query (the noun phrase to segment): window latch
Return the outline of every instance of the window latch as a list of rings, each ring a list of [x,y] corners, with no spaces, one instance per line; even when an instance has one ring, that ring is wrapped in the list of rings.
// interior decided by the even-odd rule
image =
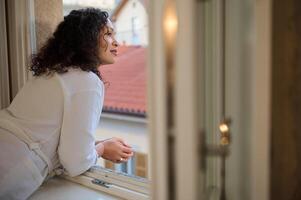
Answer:
[[[230,134],[230,127],[231,121],[228,117],[227,119],[224,119],[219,125],[220,139],[220,143],[218,144],[206,144],[206,138],[205,140],[206,135],[204,131],[201,132],[200,135],[202,137],[202,141],[201,141],[203,145],[201,145],[203,148],[201,154],[203,158],[206,158],[207,156],[222,157],[227,157],[229,154],[229,145],[231,141]]]
[[[112,184],[106,182],[98,179],[93,179],[91,182],[94,184],[107,188],[110,188]]]

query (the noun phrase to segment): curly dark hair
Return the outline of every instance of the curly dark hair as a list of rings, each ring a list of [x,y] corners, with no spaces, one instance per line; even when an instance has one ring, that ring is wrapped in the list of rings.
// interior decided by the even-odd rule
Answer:
[[[65,16],[63,21],[58,26],[53,34],[42,47],[37,54],[32,54],[31,62],[29,70],[32,71],[34,76],[39,76],[44,74],[49,75],[55,72],[60,73],[64,73],[68,71],[68,68],[79,68],[85,71],[93,71],[101,80],[102,78],[97,68],[101,64],[101,60],[99,56],[100,40],[100,33],[106,25],[108,21],[108,13],[95,8],[84,8],[86,9],[72,10],[69,15]]]

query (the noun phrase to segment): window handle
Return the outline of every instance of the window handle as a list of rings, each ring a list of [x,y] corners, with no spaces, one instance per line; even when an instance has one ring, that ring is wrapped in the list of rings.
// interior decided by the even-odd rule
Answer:
[[[229,147],[231,140],[230,128],[231,120],[230,118],[227,118],[223,120],[222,121],[219,125],[220,137],[220,144],[206,144],[205,136],[206,136],[205,132],[203,130],[200,134],[202,138],[202,143],[203,149],[202,153],[203,157],[204,158],[208,156],[216,156],[221,157],[225,156],[225,157],[229,155]]]
[[[229,145],[230,143],[230,130],[231,120],[230,118],[226,118],[220,123],[219,127],[220,135],[221,133],[220,145],[225,146]]]
[[[226,157],[230,155],[229,147],[231,140],[230,128],[231,120],[230,118],[226,118],[222,120],[223,121],[219,124],[220,138],[220,144],[206,144],[205,141],[205,133],[201,132],[202,141],[203,145],[200,145],[203,147],[203,151],[201,153],[201,165],[205,170],[206,166],[206,159],[208,156],[219,157],[221,158],[221,166],[220,170],[221,180],[221,191],[220,200],[226,200],[225,182],[226,176],[226,169],[225,171],[226,165]]]

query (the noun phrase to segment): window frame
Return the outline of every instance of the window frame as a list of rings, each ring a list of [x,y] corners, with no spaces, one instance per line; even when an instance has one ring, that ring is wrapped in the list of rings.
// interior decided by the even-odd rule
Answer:
[[[2,15],[0,24],[2,28],[0,35],[0,40],[4,41],[1,45],[1,53],[0,58],[1,70],[1,86],[0,90],[1,94],[1,107],[7,107],[10,103],[14,97],[28,79],[31,78],[31,74],[27,70],[26,66],[28,66],[28,58],[33,52],[35,48],[34,40],[31,39],[34,38],[34,23],[32,23],[34,15],[33,2],[35,0],[28,0],[20,2],[16,0],[7,1],[1,0],[0,5],[2,11],[1,14]]]
[[[164,50],[164,40],[162,24],[162,16],[164,13],[164,4],[166,3],[159,0],[155,0],[150,6],[150,15],[155,17],[149,19],[150,26],[158,30],[152,35],[150,35],[150,49],[148,53],[148,68],[147,72],[149,76],[148,81],[148,103],[150,119],[149,128],[151,135],[151,160],[157,160],[151,164],[152,183],[150,186],[150,181],[146,181],[147,188],[153,199],[162,200],[168,199],[168,187],[169,189],[168,180],[167,165],[168,161],[167,136],[170,131],[167,127],[167,121],[168,111],[165,109],[168,91],[166,90],[168,82],[166,79],[167,69],[165,61],[166,57]],[[26,31],[17,29],[12,30],[14,34],[9,40],[14,46],[12,52],[21,55],[14,60],[18,63],[12,70],[19,70],[20,72],[16,74],[19,83],[15,89],[15,94],[29,78],[25,68],[20,66],[27,66],[24,64],[27,57],[35,51],[35,44],[31,42],[36,40],[34,21],[29,14],[34,12],[34,0],[21,1],[24,4],[16,4],[16,0],[12,0],[12,17],[18,14],[29,21],[25,25]],[[91,188],[91,176],[97,176],[96,172],[86,172],[84,174],[74,178],[64,176],[65,178],[82,184]],[[183,189],[192,188],[194,197],[196,193],[196,188],[192,186],[192,182],[187,184],[182,182],[177,187],[183,186]],[[185,12],[191,14],[188,10],[193,5],[193,1],[191,0],[182,7]],[[192,165],[194,169],[187,177],[196,180],[196,167]],[[186,169],[183,168],[175,174],[182,177],[186,176]],[[132,181],[137,183],[137,177],[128,177],[124,180],[127,183]],[[182,155],[181,159],[184,159],[185,154],[178,145],[177,151]],[[21,41],[26,42],[26,48],[23,46],[17,46],[17,41]],[[113,195],[119,195],[113,190],[106,190],[106,192]],[[111,176],[116,177],[120,177],[120,173],[116,172],[112,172]],[[195,147],[194,137],[188,140]],[[15,23],[21,23],[21,17],[19,17]],[[102,169],[94,169],[100,173],[105,171]],[[131,194],[130,190],[128,194],[130,199],[134,198]],[[189,28],[192,28],[193,23],[189,23]],[[187,44],[182,43],[184,49]],[[22,35],[16,35],[21,31]],[[186,77],[191,73],[185,73]],[[196,162],[193,158],[190,161]],[[116,179],[112,180],[113,185]],[[18,64],[23,61],[23,65]],[[193,126],[195,129],[195,120]],[[188,85],[192,83],[188,81]],[[180,60],[183,61],[183,56]],[[151,68],[150,66],[156,66]],[[122,196],[123,198],[128,196]]]
[[[175,175],[177,179],[176,186],[177,199],[187,199],[187,190],[191,199],[196,199],[200,192],[198,187],[202,186],[200,182],[200,167],[197,161],[201,156],[197,150],[200,143],[199,131],[194,118],[197,104],[193,99],[197,99],[195,89],[196,77],[192,75],[196,70],[196,56],[193,50],[197,49],[191,42],[197,38],[195,32],[197,2],[193,0],[176,1],[178,11],[179,23],[177,54],[175,72],[179,78],[176,82],[176,105],[175,114],[178,125],[174,131],[177,141],[175,150],[178,156]],[[256,19],[253,15],[255,22],[255,34],[259,39],[255,42],[257,46],[251,48],[256,57],[255,68],[251,70],[252,78],[250,87],[252,91],[251,97],[252,111],[250,120],[252,133],[250,139],[251,151],[249,155],[251,162],[251,176],[250,187],[255,199],[268,199],[269,193],[269,156],[270,138],[269,131],[270,95],[271,45],[271,0],[266,0],[254,3]],[[154,0],[149,4],[150,10],[149,18],[150,30],[157,30],[149,35],[150,41],[148,56],[148,107],[150,119],[148,124],[150,133],[151,180],[147,183],[150,196],[154,199],[159,200],[169,199],[170,186],[168,182],[168,172],[169,158],[167,146],[167,136],[169,132],[166,119],[168,115],[166,108],[167,90],[166,69],[162,21],[165,3],[160,0]],[[33,13],[34,0],[19,1],[15,0],[10,0],[7,9],[13,12],[8,12],[8,16],[12,16],[15,21],[8,22],[17,25],[8,29],[11,34],[8,39],[9,47],[9,56],[16,55],[10,62],[11,72],[17,81],[12,86],[12,93],[15,94],[30,77],[25,68],[27,58],[35,49],[34,15],[29,15]],[[126,177],[124,182],[137,181],[134,177]],[[180,99],[188,94],[192,99]],[[112,173],[113,177],[121,177],[119,173]],[[183,145],[190,146],[190,149],[182,149]],[[192,164],[188,169],[186,163]],[[191,120],[187,124],[187,117]],[[259,165],[257,160],[263,161]],[[190,61],[187,65],[187,57]],[[184,64],[188,68],[182,68]],[[92,172],[92,176],[98,174]],[[183,19],[186,23],[181,23]],[[102,169],[97,169],[101,173]],[[188,153],[192,156],[187,157]]]
[[[8,106],[10,102],[10,94],[9,75],[8,54],[7,26],[6,19],[6,4],[5,0],[0,0],[0,27],[2,27],[0,31],[0,41],[4,41],[0,43],[0,67],[1,65],[0,72],[0,109]]]
[[[231,156],[227,160],[227,179],[226,190],[229,198],[269,199],[270,147],[270,112],[271,84],[270,80],[271,72],[271,0],[265,0],[258,2],[252,2],[248,0],[239,2],[233,1],[226,1],[226,64],[227,68],[226,75],[226,111],[233,119],[231,127],[232,140],[231,145]],[[217,10],[221,8],[221,0],[207,0],[201,2],[204,9],[211,4],[214,4]],[[217,55],[212,62],[216,62],[211,65],[218,65],[220,57]],[[214,35],[216,43],[214,47],[220,42],[220,35]],[[219,116],[219,110],[212,111],[214,116]],[[220,181],[218,178],[212,182],[218,185]],[[204,23],[200,29],[207,30],[206,26]],[[219,78],[218,75],[214,78],[213,82],[217,82]],[[214,74],[219,74],[220,72],[214,68]],[[238,187],[227,187],[230,182],[232,186],[239,185]],[[221,25],[214,19],[217,27]],[[214,172],[219,166],[217,165],[212,174],[214,177]],[[246,162],[240,163],[243,157]],[[219,19],[218,13],[213,14]],[[210,55],[205,60],[212,59]],[[216,135],[216,129],[211,131]],[[213,138],[212,142],[214,143],[217,138]],[[216,91],[220,90],[213,86]],[[249,58],[244,57],[247,54]]]
[[[9,1],[5,1],[7,12],[6,11],[7,23],[7,34],[9,35],[7,43],[8,45],[8,57],[9,79],[14,81],[9,81],[10,87],[10,100],[12,100],[19,90],[22,88],[26,81],[32,77],[31,73],[27,69],[28,63],[28,59],[35,49],[35,41],[34,16],[34,0],[19,1],[17,0],[13,0]]]
[[[60,175],[65,179],[82,185],[89,188],[104,192],[113,196],[119,197],[123,199],[134,200],[146,200],[150,199],[150,184],[149,180],[137,176],[129,175],[125,173],[112,170],[108,169],[98,166],[94,166],[87,171],[83,174],[75,177],[71,177],[66,175]]]

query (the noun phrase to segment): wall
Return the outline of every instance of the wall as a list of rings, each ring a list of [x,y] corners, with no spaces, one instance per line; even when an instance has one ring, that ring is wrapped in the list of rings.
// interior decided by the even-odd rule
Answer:
[[[119,43],[123,43],[124,40],[128,45],[133,43],[132,42],[132,17],[137,17],[139,21],[138,26],[138,31],[139,43],[142,45],[147,45],[148,43],[148,18],[147,13],[144,7],[141,2],[136,0],[131,0],[133,1],[128,1],[119,15],[115,24],[117,34],[116,37]],[[134,2],[136,6],[134,8],[133,6]]]
[[[149,137],[147,129],[147,120],[143,118],[139,119],[139,118],[115,115],[113,114],[108,114],[102,113],[99,126],[96,131],[96,140],[102,140],[114,137],[118,137],[121,138],[129,144],[133,148],[135,152],[138,152],[142,154],[146,154],[149,158]],[[105,166],[104,160],[99,158],[98,165]],[[147,162],[147,169],[149,169],[150,162]],[[148,178],[150,175],[148,171]]]
[[[113,137],[120,137],[122,138],[131,145],[138,151],[145,153],[149,153],[148,146],[149,148],[147,130],[147,123],[142,121],[127,121],[126,119],[110,118],[106,117],[102,113],[99,126],[96,132],[96,139],[101,140]]]
[[[44,0],[35,0],[34,3],[35,20],[36,34],[36,40],[37,48],[40,48],[41,46],[45,41],[54,31],[59,22],[63,20],[63,5],[62,0],[50,0],[52,1]]]

